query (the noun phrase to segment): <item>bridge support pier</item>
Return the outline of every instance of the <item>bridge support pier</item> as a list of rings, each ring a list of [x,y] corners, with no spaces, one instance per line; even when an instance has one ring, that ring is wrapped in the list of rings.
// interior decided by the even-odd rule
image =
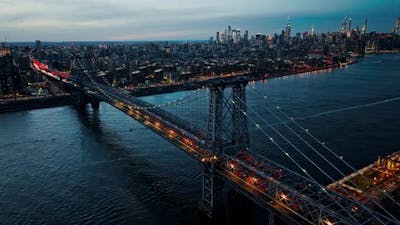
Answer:
[[[99,110],[100,104],[100,102],[98,101],[93,101],[93,99],[90,103],[94,111],[95,109],[96,111]]]
[[[212,168],[207,168],[207,166],[203,166],[202,183],[202,198],[200,202],[200,209],[205,212],[208,217],[212,219],[215,210],[216,190],[216,182],[215,178],[214,169]]]
[[[87,95],[83,93],[79,92],[75,93],[74,92],[75,98],[75,105],[79,108],[84,108],[87,104],[91,104],[91,105],[94,110],[98,110],[99,108],[99,101],[94,99]]]
[[[213,165],[203,165],[202,178],[202,199],[200,200],[199,207],[209,218],[213,218],[214,215],[217,210],[218,206],[220,206],[218,197],[220,193],[223,188],[223,183],[222,179],[217,176]]]
[[[273,212],[269,211],[269,220],[268,225],[274,225],[275,218],[275,214]]]

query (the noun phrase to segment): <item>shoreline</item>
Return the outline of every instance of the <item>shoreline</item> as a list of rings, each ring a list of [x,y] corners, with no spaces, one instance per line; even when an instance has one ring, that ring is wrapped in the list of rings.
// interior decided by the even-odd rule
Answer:
[[[376,51],[366,52],[365,55],[374,55],[389,54],[393,54],[400,53],[400,49],[396,49],[392,50],[382,50]]]
[[[136,90],[127,90],[132,95],[136,97],[141,97],[145,96],[154,95],[164,94],[182,91],[193,90],[203,87],[205,83],[212,81],[214,79],[219,79],[224,77],[213,77],[206,80],[198,81],[189,81],[184,83],[168,85],[159,86],[147,87],[140,88]],[[288,76],[298,75],[300,74],[317,72],[322,71],[326,71],[328,72],[337,69],[344,68],[350,65],[354,64],[358,62],[358,61],[354,59],[347,62],[337,66],[331,66],[315,68],[306,70],[302,70],[297,72],[288,72],[271,74],[257,75],[249,75],[249,82],[259,81],[266,80]]]
[[[69,94],[64,94],[60,95],[47,96],[33,97],[23,97],[8,99],[0,99],[0,113],[6,113],[13,112],[30,110],[55,107],[69,105],[73,105],[75,101],[73,97]]]
[[[288,72],[282,73],[268,74],[253,76],[255,75],[249,77],[249,82],[259,81],[266,80],[283,77],[297,75],[306,73],[321,72],[325,71],[329,72],[338,69],[345,68],[353,64],[359,63],[358,62],[357,58],[363,58],[368,55],[372,55],[393,54],[400,53],[400,49],[393,50],[383,50],[378,52],[370,53],[366,53],[364,56],[352,57],[346,62],[340,64],[336,66],[328,66],[320,68],[316,68],[292,73]],[[145,96],[154,95],[164,94],[182,91],[193,90],[203,87],[205,82],[214,79],[219,79],[214,77],[207,80],[197,81],[189,81],[184,83],[168,85],[145,87],[139,88],[136,90],[122,89],[130,92],[130,94],[136,97],[141,97]]]
[[[0,99],[0,113],[15,112],[36,109],[48,108],[75,104],[73,97],[69,94],[60,94],[62,95],[48,96],[28,96],[5,99]],[[171,93],[182,91],[193,90],[203,87],[207,83],[215,79],[220,79],[224,77],[213,77],[208,79],[199,81],[190,81],[182,83],[169,85],[146,87],[140,88],[136,90],[128,90],[132,96],[139,97]],[[287,72],[271,74],[258,75],[250,74],[249,77],[249,82],[254,82],[295,75],[320,72],[330,72],[334,70],[344,68],[358,62],[354,57],[350,60],[337,66],[329,66],[304,70],[296,72]],[[400,48],[399,50],[381,51],[382,52],[367,53],[364,55],[370,55],[393,54],[400,53]]]

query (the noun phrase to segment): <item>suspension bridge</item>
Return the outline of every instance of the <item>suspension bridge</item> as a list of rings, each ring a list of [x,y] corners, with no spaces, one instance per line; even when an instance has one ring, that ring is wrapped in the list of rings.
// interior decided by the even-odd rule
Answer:
[[[311,158],[260,115],[247,107],[246,100],[246,87],[249,81],[242,77],[233,77],[213,80],[205,84],[207,90],[203,96],[199,91],[194,91],[192,95],[162,104],[151,104],[112,86],[102,77],[96,75],[97,71],[90,58],[77,57],[70,72],[61,72],[50,68],[44,63],[32,58],[31,66],[34,70],[57,82],[70,91],[76,93],[78,106],[92,103],[93,107],[98,107],[100,101],[108,103],[178,147],[198,162],[202,171],[202,189],[200,207],[208,216],[212,217],[219,192],[219,181],[225,181],[269,212],[268,224],[274,224],[274,218],[278,217],[290,224],[315,224],[322,225],[345,224],[351,225],[366,224],[400,224],[399,220],[382,206],[380,202],[368,193],[362,201],[355,196],[355,192],[341,185],[322,185],[316,178],[305,169],[302,162],[292,156],[286,149],[289,146],[319,170],[334,184],[336,181],[318,165]],[[275,145],[280,152],[297,167],[297,172],[262,156],[251,148],[248,125],[253,125],[269,143]],[[273,115],[314,152],[344,176],[346,175],[305,138],[288,125],[289,120],[311,138],[320,143],[322,147],[357,173],[354,168],[290,117],[282,112],[287,120],[277,117],[274,112],[268,111]],[[199,123],[193,123],[190,117],[184,115],[185,109],[178,113],[173,108],[177,106],[185,106],[199,98],[205,100],[206,117],[198,119]],[[288,145],[283,146],[263,127],[260,121],[267,126]],[[374,188],[400,206],[393,198],[376,186]]]

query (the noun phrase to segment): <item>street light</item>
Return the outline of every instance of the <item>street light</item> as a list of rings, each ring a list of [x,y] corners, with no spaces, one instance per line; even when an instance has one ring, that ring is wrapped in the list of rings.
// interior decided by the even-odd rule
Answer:
[[[326,219],[322,221],[324,222],[321,224],[328,225],[332,225],[336,224],[328,219]]]
[[[280,198],[286,201],[289,200],[289,196],[284,193],[281,193],[280,197],[282,197]]]

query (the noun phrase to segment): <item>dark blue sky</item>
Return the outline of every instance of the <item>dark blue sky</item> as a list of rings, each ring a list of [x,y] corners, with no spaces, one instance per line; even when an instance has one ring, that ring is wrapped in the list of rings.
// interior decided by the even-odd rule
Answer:
[[[312,24],[317,32],[337,31],[344,17],[352,17],[354,25],[362,25],[364,18],[368,18],[370,31],[389,32],[392,28],[396,17],[400,15],[400,0],[352,0],[348,1],[334,0],[211,0],[81,0],[0,0],[0,39],[6,37],[10,41],[31,41],[37,39],[48,41],[58,41],[73,40],[78,41],[101,40],[168,40],[191,39],[206,39],[217,31],[223,30],[227,25],[254,33],[258,32],[272,34],[281,30],[287,22],[287,17],[291,18],[293,33],[309,30]]]

